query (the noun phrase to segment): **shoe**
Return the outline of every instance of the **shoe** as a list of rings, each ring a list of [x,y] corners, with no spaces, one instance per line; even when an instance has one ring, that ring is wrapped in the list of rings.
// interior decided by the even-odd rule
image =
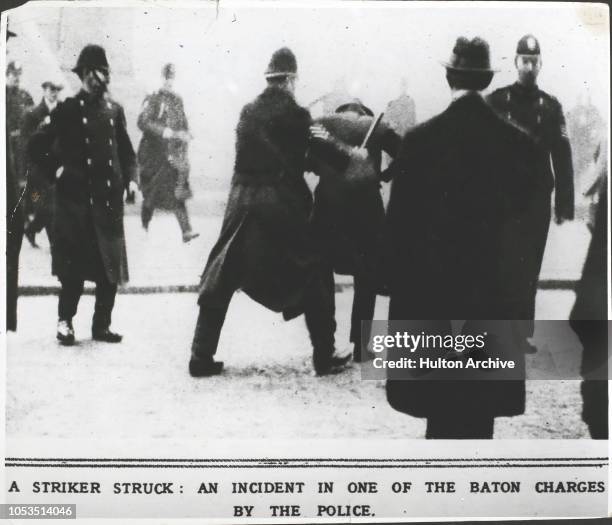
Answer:
[[[525,341],[523,348],[524,349],[524,353],[530,355],[536,354],[538,352],[538,348],[534,345],[528,341]]]
[[[349,362],[352,356],[350,352],[345,355],[341,355],[335,352],[323,363],[319,363],[315,362],[314,366],[315,372],[317,376],[333,375],[338,374],[346,370]]]
[[[64,346],[71,346],[75,343],[75,339],[74,332],[71,321],[67,320],[63,320],[59,319],[57,327],[57,332],[56,337],[60,344]]]
[[[93,340],[98,341],[110,343],[118,343],[122,341],[123,336],[119,334],[113,332],[108,328],[100,330],[92,330],[92,336]]]
[[[359,344],[355,343],[353,349],[353,361],[359,363],[366,362],[374,359],[375,354],[368,349],[362,350]]]
[[[187,243],[196,238],[201,234],[190,231],[184,232],[182,238],[184,243]]]
[[[35,239],[36,234],[32,231],[30,229],[26,228],[24,232],[24,234],[31,246],[31,247],[35,248],[39,248],[39,247],[36,242]]]
[[[189,372],[192,377],[208,377],[221,374],[223,367],[224,363],[221,361],[215,361],[212,357],[210,360],[206,360],[194,359],[192,358],[189,363]]]

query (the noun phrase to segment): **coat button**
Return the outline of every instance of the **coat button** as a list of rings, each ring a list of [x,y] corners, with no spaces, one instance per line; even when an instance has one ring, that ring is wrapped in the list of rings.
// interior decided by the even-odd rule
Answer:
[[[88,144],[90,143],[90,139],[87,137],[85,137],[85,143]]]
[[[107,187],[111,188],[109,187],[111,187],[111,182],[108,178],[107,181]]]
[[[107,199],[106,204],[107,209],[109,206],[110,208],[110,203]]]
[[[92,159],[90,158],[87,159],[87,163],[90,167],[92,164]]]
[[[112,166],[112,159],[109,159],[108,161],[108,165],[111,166]]]
[[[107,107],[108,109],[112,109],[112,104],[109,102],[107,102]]]
[[[84,118],[82,120],[83,124],[87,124],[88,121],[86,117],[82,117]]]
[[[109,121],[112,126],[114,123],[114,122],[113,118],[110,118]]]
[[[109,138],[109,145],[111,145],[112,147],[113,143],[113,142],[111,138]]]
[[[90,198],[90,203],[93,207],[93,198]]]
[[[84,100],[80,99],[79,100],[80,106],[83,107],[84,105]]]

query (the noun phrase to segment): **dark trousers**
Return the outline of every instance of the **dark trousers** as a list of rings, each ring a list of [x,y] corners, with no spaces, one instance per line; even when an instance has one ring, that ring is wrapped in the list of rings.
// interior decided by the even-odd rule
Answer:
[[[351,315],[350,342],[356,344],[361,348],[362,331],[361,326],[362,321],[372,321],[374,316],[376,297],[376,291],[369,280],[357,275],[354,278],[354,292]],[[369,333],[363,334],[366,341],[369,339]]]
[[[7,223],[6,272],[6,293],[7,297],[6,312],[7,331],[16,331],[17,325],[17,309],[19,257],[22,244],[24,229],[24,224],[22,208],[18,207],[16,212],[13,216],[7,215]]]
[[[95,299],[95,306],[92,327],[92,331],[99,331],[104,330],[110,327],[113,308],[117,291],[117,284],[111,283],[106,279],[96,280]],[[60,320],[71,321],[76,314],[79,301],[83,292],[84,280],[79,278],[73,279],[65,278],[61,280],[61,288],[59,296],[58,311],[58,316]]]
[[[304,302],[304,312],[306,324],[313,347],[313,359],[315,367],[324,366],[333,354],[336,325],[334,317],[335,311],[333,274],[329,275],[326,271],[317,274],[310,285],[306,287]],[[217,302],[214,307],[201,304],[195,330],[192,346],[192,360],[211,361],[216,352],[220,335],[230,301],[234,292],[232,289],[221,306]]]
[[[179,224],[182,233],[184,234],[191,231],[190,221],[185,202],[183,201],[179,201],[172,211],[175,215]],[[154,208],[146,206],[144,201],[141,210],[141,218],[143,226],[146,228],[150,222],[154,213]]]
[[[468,412],[461,410],[454,410],[456,411],[443,413],[427,418],[426,439],[489,439],[493,438],[494,418],[492,415]]]

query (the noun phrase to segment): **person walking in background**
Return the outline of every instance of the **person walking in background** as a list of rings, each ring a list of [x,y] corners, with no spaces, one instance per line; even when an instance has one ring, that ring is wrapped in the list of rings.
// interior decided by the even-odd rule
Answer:
[[[33,208],[33,218],[27,222],[24,233],[32,247],[38,247],[35,240],[36,236],[44,227],[46,231],[51,246],[52,240],[53,192],[52,185],[49,181],[47,175],[39,170],[35,164],[29,163],[28,171],[27,190],[25,199],[30,202]],[[23,140],[26,144],[35,132],[49,125],[51,121],[51,113],[58,104],[58,94],[64,88],[61,84],[50,81],[42,82],[43,97],[40,103],[25,116],[22,131]]]
[[[471,40],[462,37],[457,40],[446,68],[446,76],[453,100],[445,111],[407,132],[396,157],[381,177],[393,182],[387,213],[386,250],[390,300],[388,319],[416,322],[415,331],[450,333],[452,319],[483,320],[520,320],[520,303],[514,295],[520,273],[516,273],[518,254],[506,235],[516,227],[534,180],[526,168],[534,160],[535,146],[527,134],[498,117],[480,95],[493,79],[487,42],[479,38]],[[494,417],[522,415],[525,408],[525,385],[523,380],[463,380],[452,376],[447,380],[420,380],[388,379],[386,396],[392,407],[411,416],[427,418],[426,438],[458,439],[483,439],[493,437]],[[517,369],[522,367],[524,353],[516,352]]]
[[[188,242],[200,235],[192,230],[185,201],[193,196],[189,182],[189,173],[188,144],[192,139],[182,99],[173,89],[176,72],[175,66],[169,62],[162,69],[163,86],[156,92],[146,97],[138,121],[138,126],[143,133],[138,150],[138,158],[140,169],[140,185],[143,196],[141,212],[142,227],[147,230],[155,209],[159,208],[173,211],[178,221],[184,242]]]
[[[294,97],[297,62],[293,52],[287,48],[281,48],[273,54],[265,75],[267,87],[257,98],[242,109],[236,131],[236,154],[231,189],[220,235],[209,256],[199,287],[199,312],[192,345],[189,372],[194,378],[222,373],[223,362],[213,360],[229,304],[235,291],[241,289],[253,299],[272,311],[281,312],[287,320],[304,313],[313,349],[313,365],[318,376],[341,372],[351,355],[340,356],[335,352],[334,287],[333,276],[322,270],[322,257],[316,246],[311,225],[312,196],[304,178],[307,167],[307,150],[324,158],[338,170],[346,168],[349,157],[340,147],[321,138],[310,138],[311,117],[308,110],[298,105]],[[326,133],[319,129],[318,134],[325,137]]]
[[[108,96],[107,91],[110,80],[109,66],[104,49],[96,44],[83,47],[73,70],[81,81],[81,89],[76,96],[67,98],[51,113],[49,124],[33,135],[28,147],[31,160],[39,165],[56,184],[56,202],[52,254],[53,272],[62,283],[59,297],[57,338],[62,345],[74,345],[75,337],[72,323],[86,280],[96,282],[95,307],[92,324],[92,336],[94,340],[112,343],[121,342],[122,336],[110,330],[111,320],[118,284],[128,281],[128,272],[123,221],[124,193],[135,186],[136,157],[126,129],[126,122],[123,108]]]
[[[530,198],[530,208],[529,219],[523,222],[525,227],[519,240],[524,246],[520,249],[531,257],[528,263],[529,286],[525,293],[523,319],[534,319],[537,289],[551,218],[551,190],[555,189],[554,212],[555,223],[560,224],[574,218],[574,179],[571,148],[568,136],[562,107],[556,98],[540,89],[537,83],[537,79],[542,67],[541,49],[538,40],[532,35],[525,35],[519,40],[516,50],[515,64],[519,79],[511,85],[496,90],[488,96],[487,100],[499,115],[527,131],[537,142],[540,152],[537,162],[532,167],[533,176],[539,182]],[[525,347],[526,353],[535,353],[535,347],[526,341]]]

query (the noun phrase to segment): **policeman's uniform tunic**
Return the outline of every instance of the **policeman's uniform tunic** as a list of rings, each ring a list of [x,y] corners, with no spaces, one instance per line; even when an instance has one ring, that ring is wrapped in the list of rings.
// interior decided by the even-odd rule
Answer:
[[[56,178],[56,199],[55,242],[53,248],[53,273],[61,279],[67,278],[99,281],[104,279],[113,284],[127,281],[128,275],[123,223],[123,194],[130,181],[135,179],[135,154],[126,130],[125,116],[122,107],[109,99],[91,100],[86,92],[82,91],[74,97],[68,98],[55,109],[51,116],[51,124],[30,140],[30,151],[34,161],[43,162],[50,176]]]
[[[544,92],[536,86],[527,87],[517,82],[511,85],[495,90],[487,99],[498,114],[530,134],[538,145],[539,155],[537,164],[533,169],[533,175],[536,179],[534,194],[529,196],[529,208],[523,220],[523,236],[517,249],[522,250],[527,263],[528,273],[525,280],[527,286],[524,319],[533,319],[535,315],[535,298],[551,217],[551,191],[555,189],[554,209],[556,218],[570,220],[574,218],[574,186],[571,150],[562,108],[556,98]]]

